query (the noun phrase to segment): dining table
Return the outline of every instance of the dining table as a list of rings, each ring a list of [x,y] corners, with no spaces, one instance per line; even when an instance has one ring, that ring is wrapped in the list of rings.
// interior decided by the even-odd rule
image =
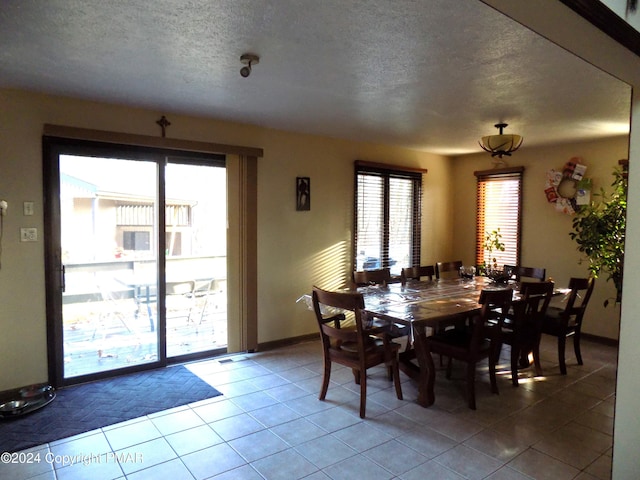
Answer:
[[[435,367],[427,339],[429,329],[437,329],[445,325],[461,321],[479,311],[481,306],[478,302],[482,290],[493,289],[513,289],[515,307],[519,298],[519,286],[516,282],[497,283],[484,276],[476,276],[471,278],[437,279],[426,281],[409,281],[405,283],[389,283],[385,285],[371,285],[357,288],[357,291],[363,294],[365,305],[365,313],[372,318],[381,319],[400,330],[405,326],[409,336],[407,347],[399,353],[400,368],[406,374],[417,381],[418,389],[417,403],[424,407],[432,406],[435,401],[434,385],[435,381]]]

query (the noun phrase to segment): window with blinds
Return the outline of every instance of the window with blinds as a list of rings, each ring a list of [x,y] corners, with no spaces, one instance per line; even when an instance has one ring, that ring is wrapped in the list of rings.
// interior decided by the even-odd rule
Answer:
[[[420,240],[422,177],[423,171],[415,169],[405,169],[357,161],[355,171],[355,191],[354,268],[359,271],[390,267],[392,274],[399,274],[403,267],[420,264]]]
[[[492,263],[494,257],[498,266],[509,265],[520,265],[520,250],[522,198],[522,178],[525,167],[515,167],[478,172],[474,172],[477,178],[476,260],[476,264],[480,265]],[[499,229],[501,236],[500,240],[505,246],[505,251],[494,251],[490,253],[485,248],[485,241],[487,234]]]

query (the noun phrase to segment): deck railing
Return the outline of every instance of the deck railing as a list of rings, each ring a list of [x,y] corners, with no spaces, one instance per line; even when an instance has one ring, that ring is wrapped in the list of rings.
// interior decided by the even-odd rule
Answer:
[[[105,292],[116,298],[134,298],[136,285],[155,285],[157,277],[157,265],[155,260],[139,259],[117,259],[112,261],[102,262],[65,263],[65,290],[63,294],[63,303],[68,304],[102,300]],[[214,280],[222,282],[226,280],[226,256],[187,256],[166,258],[166,281],[173,281],[193,280],[197,281]]]

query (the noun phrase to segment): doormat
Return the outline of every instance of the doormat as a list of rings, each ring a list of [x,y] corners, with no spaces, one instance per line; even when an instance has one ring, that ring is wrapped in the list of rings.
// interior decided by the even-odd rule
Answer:
[[[64,388],[56,391],[56,398],[48,405],[39,410],[19,417],[0,420],[0,452],[14,452],[157,412],[221,395],[219,391],[209,385],[183,366],[179,365]]]

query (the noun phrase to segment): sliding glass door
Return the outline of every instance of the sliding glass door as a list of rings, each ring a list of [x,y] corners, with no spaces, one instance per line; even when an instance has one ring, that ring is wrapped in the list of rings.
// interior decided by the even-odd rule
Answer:
[[[64,378],[68,378],[159,361],[159,331],[156,318],[158,281],[157,234],[157,163],[148,161],[60,155],[60,212],[61,250],[65,281],[62,296],[62,333]]]
[[[50,145],[49,160],[56,165],[45,166],[47,199],[50,211],[47,228],[48,284],[48,312],[59,311],[59,315],[49,315],[50,375],[57,384],[70,384],[106,376],[163,365],[169,362],[205,356],[225,351],[227,342],[226,237],[226,169],[223,157],[186,154],[180,157],[142,149],[121,149],[93,144],[66,144]]]
[[[167,165],[165,178],[166,190],[166,249],[166,340],[167,356],[171,358],[225,347],[227,342],[226,233],[226,168],[178,163],[170,160]]]

